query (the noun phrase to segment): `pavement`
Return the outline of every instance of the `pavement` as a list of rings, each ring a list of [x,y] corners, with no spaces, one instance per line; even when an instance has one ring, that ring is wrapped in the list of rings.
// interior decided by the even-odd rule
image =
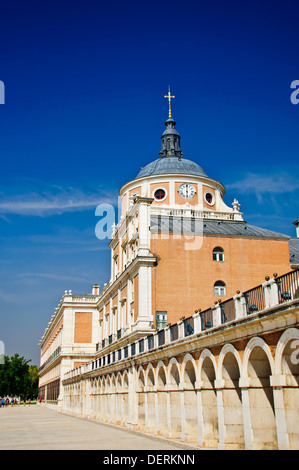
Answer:
[[[191,449],[189,446],[150,436],[141,433],[123,429],[117,426],[81,419],[60,413],[50,408],[40,405],[19,406],[0,408],[0,450],[127,450],[150,450],[179,451]]]

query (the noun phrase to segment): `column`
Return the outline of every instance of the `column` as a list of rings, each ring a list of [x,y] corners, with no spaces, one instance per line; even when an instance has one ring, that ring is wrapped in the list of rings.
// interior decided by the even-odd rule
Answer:
[[[136,328],[150,328],[153,321],[153,316],[151,310],[151,266],[140,266],[139,270],[138,283],[138,315],[136,324]]]
[[[138,203],[139,218],[138,222],[139,241],[138,252],[138,256],[146,256],[150,255],[150,206],[153,201],[153,198],[142,197],[138,197],[136,203]]]
[[[185,441],[186,426],[185,425],[185,412],[184,393],[184,389],[182,384],[180,384],[180,400],[181,418],[181,440],[184,441]]]
[[[128,377],[129,381],[128,386],[128,427],[134,430],[137,424],[137,402],[136,404],[137,398],[136,390],[135,375],[135,369],[134,365],[132,366],[131,366],[128,372]]]
[[[273,393],[275,412],[275,416],[277,433],[278,449],[281,450],[289,450],[289,440],[287,431],[286,426],[285,413],[283,392],[283,388],[286,384],[286,377],[283,375],[278,375],[276,376],[270,376],[270,384],[273,388]]]
[[[249,391],[248,393],[249,385],[249,377],[244,377],[239,379],[239,386],[241,390],[242,401],[243,419],[244,433],[245,449],[252,450],[253,446],[253,438],[251,422],[250,410]]]
[[[247,316],[246,305],[246,300],[243,294],[241,293],[239,293],[233,297],[235,304],[236,319],[240,319],[243,318]]]
[[[170,395],[168,390],[167,393],[166,398],[167,416],[167,431],[168,437],[171,437],[171,412],[170,399]]]
[[[198,440],[197,442],[199,446],[202,446],[203,440],[203,427],[204,425],[203,420],[202,397],[201,390],[201,386],[202,382],[201,381],[195,383],[197,399],[197,405],[198,425]]]
[[[225,427],[224,420],[223,403],[222,390],[224,387],[224,381],[223,379],[219,379],[214,381],[215,389],[216,387],[217,401],[218,423],[219,438],[218,449],[222,451],[225,447]]]
[[[219,304],[216,304],[216,305],[212,307],[213,315],[213,327],[221,325],[221,308]]]
[[[198,311],[193,315],[194,323],[194,333],[198,333],[201,332],[201,319],[200,312]]]

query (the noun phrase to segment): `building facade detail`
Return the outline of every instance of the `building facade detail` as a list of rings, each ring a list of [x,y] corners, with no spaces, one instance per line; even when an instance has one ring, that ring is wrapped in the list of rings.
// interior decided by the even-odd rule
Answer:
[[[66,290],[41,339],[41,355],[39,393],[44,402],[56,403],[60,411],[126,426],[133,429],[179,439],[204,447],[235,448],[295,448],[299,443],[298,430],[295,423],[298,369],[291,361],[291,338],[295,341],[298,329],[298,293],[299,239],[291,239],[287,235],[246,224],[236,198],[229,207],[224,201],[225,189],[221,183],[208,176],[198,164],[184,157],[181,148],[181,139],[171,112],[171,94],[169,89],[169,114],[162,137],[159,157],[140,169],[136,177],[120,188],[121,213],[119,219],[112,227],[110,281],[102,287],[94,283],[91,293],[83,295]],[[263,408],[263,418],[261,422],[258,406]],[[270,280],[269,273],[276,273]]]

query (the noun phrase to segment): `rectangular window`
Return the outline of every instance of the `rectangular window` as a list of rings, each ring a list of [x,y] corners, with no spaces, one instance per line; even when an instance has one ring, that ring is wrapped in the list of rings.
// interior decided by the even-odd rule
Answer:
[[[214,252],[213,255],[213,261],[217,261],[222,262],[224,261],[224,253],[218,252]]]
[[[224,296],[226,295],[226,291],[225,286],[215,286],[214,289],[214,295]]]
[[[167,311],[157,311],[156,314],[156,328],[159,329],[165,328],[167,323]]]

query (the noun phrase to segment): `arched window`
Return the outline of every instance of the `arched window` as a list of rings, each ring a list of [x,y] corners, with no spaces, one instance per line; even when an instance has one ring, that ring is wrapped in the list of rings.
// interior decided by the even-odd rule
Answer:
[[[217,281],[214,285],[214,295],[221,296],[225,296],[226,294],[226,286],[224,282],[222,281]]]
[[[213,261],[224,261],[224,250],[220,247],[215,247],[213,251]]]

